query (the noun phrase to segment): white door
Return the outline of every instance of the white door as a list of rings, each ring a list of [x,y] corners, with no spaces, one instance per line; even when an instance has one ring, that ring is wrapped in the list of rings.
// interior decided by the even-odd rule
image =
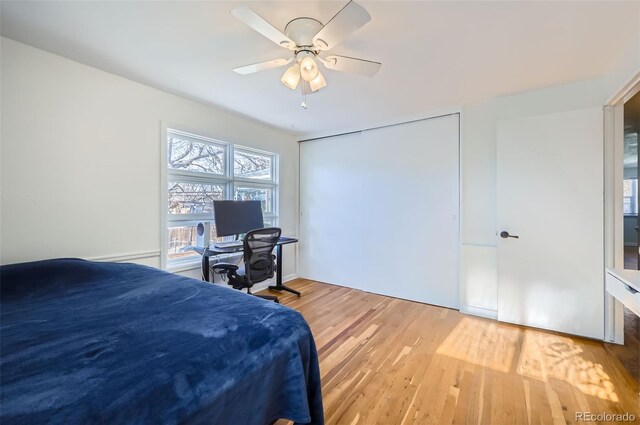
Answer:
[[[302,277],[391,296],[457,308],[459,300],[458,272],[459,268],[459,118],[457,114],[389,127],[300,143],[300,223],[299,268]]]
[[[519,238],[498,236],[498,320],[602,339],[604,330],[603,243],[603,114],[599,107],[540,116],[522,118],[499,122],[498,129],[497,207],[498,211],[498,233],[506,232]]]

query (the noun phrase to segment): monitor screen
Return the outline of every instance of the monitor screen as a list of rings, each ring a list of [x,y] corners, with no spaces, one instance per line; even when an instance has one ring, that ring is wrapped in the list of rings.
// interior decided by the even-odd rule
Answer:
[[[261,201],[214,201],[214,214],[217,236],[228,236],[242,234],[246,233],[251,230],[264,227],[261,203]]]

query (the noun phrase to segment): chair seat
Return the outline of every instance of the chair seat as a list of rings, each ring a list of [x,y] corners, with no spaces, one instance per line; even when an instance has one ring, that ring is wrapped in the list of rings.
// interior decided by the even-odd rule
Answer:
[[[241,275],[245,275],[245,268],[244,264],[238,264],[238,268],[236,272],[237,274]],[[216,264],[210,264],[209,268],[212,273],[214,271]]]

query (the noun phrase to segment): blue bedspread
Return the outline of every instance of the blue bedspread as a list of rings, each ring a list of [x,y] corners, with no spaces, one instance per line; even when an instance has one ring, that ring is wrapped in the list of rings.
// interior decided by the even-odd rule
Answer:
[[[299,313],[289,308],[230,289],[134,264],[95,263],[76,259],[58,259],[0,267],[1,300],[0,369],[0,420],[1,424],[172,424],[177,423],[247,425],[265,425],[278,418],[287,418],[299,423],[323,424],[320,379],[316,348],[308,325]]]

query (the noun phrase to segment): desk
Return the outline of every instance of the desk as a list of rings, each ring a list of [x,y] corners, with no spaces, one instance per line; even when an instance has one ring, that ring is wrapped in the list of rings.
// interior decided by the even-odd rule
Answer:
[[[282,282],[282,265],[283,263],[282,246],[288,244],[296,243],[299,241],[295,238],[281,237],[280,238],[276,245],[276,259],[277,263],[276,274],[276,285],[269,286],[269,289],[279,291],[284,290],[300,296],[300,292],[286,286]],[[209,282],[209,257],[213,256],[238,253],[244,251],[242,246],[237,247],[217,248],[212,244],[208,249],[196,247],[192,249],[202,255],[203,255],[203,280]]]
[[[637,315],[640,316],[640,271],[634,270],[606,269],[605,280],[605,287],[608,293],[614,297]]]

